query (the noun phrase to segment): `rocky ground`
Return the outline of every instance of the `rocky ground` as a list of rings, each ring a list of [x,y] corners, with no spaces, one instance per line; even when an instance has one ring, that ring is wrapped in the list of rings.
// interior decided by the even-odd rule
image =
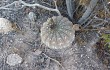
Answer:
[[[0,34],[0,70],[109,70],[109,65],[110,52],[105,52],[109,50],[105,48],[98,48],[101,46],[95,44],[98,43],[100,44],[100,36],[98,32],[99,31],[76,31],[75,35],[75,40],[70,47],[62,49],[51,49],[41,42],[40,33],[40,29],[43,24],[48,18],[53,16],[57,16],[57,13],[48,11],[38,7],[33,7],[23,6],[22,8],[22,4],[16,3],[12,5],[7,8],[1,8],[1,7],[11,3],[15,1],[13,0],[1,0],[0,2],[0,18],[5,18],[11,21],[13,25],[15,22],[18,28],[14,31],[10,32],[7,34]],[[38,0],[22,0],[28,3],[34,3],[36,2],[45,6],[50,6],[44,3],[45,2],[50,3],[52,8],[54,7],[53,2],[52,0],[41,0],[42,2],[41,2]],[[65,0],[63,1],[59,1],[58,5],[60,12],[61,10],[62,16],[68,17],[67,12],[65,6]],[[91,24],[94,26],[101,21],[97,20],[94,20],[94,18],[91,18],[92,20]],[[99,6],[97,6],[95,11],[92,13],[97,13],[97,8],[99,8]],[[91,25],[83,25],[85,26],[90,29]],[[80,18],[78,17],[80,16],[76,15],[75,16],[77,20],[75,22]],[[80,13],[79,10],[76,14]],[[100,16],[103,17],[103,16],[104,15]],[[15,0],[17,1],[19,0]]]

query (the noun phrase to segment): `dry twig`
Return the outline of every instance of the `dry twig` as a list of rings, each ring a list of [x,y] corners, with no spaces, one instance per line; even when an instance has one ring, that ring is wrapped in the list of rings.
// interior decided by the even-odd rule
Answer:
[[[29,4],[21,0],[17,1],[15,1],[12,3],[5,6],[0,7],[0,9],[8,9],[9,11],[9,8],[6,8],[13,5],[19,2],[20,3],[24,5],[24,6],[35,7],[36,6],[47,10],[56,12],[60,17],[61,15],[61,14],[57,7],[56,1],[54,1],[55,3],[56,8],[55,9],[44,6],[37,3],[33,4]]]
[[[51,60],[55,62],[63,68],[63,70],[67,70],[60,64],[60,62],[50,57],[44,53],[42,53],[42,54]]]
[[[58,15],[62,15],[61,14],[57,7],[56,3],[55,1],[56,8],[55,9],[46,7],[37,3],[33,4],[29,4],[24,2],[25,1],[19,0],[23,5],[27,6],[32,7],[36,6],[50,11],[54,11],[58,13]]]
[[[12,8],[6,8],[13,5],[19,2],[20,1],[14,1],[13,3],[3,6],[0,7],[0,9],[5,9],[12,10]]]

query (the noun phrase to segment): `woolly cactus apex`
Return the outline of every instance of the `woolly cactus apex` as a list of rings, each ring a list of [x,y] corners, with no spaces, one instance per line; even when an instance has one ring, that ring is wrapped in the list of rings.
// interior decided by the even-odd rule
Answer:
[[[74,31],[73,26],[72,22],[71,22],[66,18],[62,16],[52,16],[54,17],[50,18],[45,22],[44,23],[41,29],[41,40],[44,44],[50,48],[55,49],[60,49],[68,47],[71,45],[75,38],[75,29]]]
[[[12,23],[8,20],[4,18],[0,18],[0,33],[2,33],[7,34],[8,32],[13,30],[12,25]]]

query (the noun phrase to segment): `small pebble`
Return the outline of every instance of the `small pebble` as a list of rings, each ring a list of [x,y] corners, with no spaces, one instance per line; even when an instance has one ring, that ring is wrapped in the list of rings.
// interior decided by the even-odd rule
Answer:
[[[4,18],[0,18],[0,33],[2,33],[6,34],[11,31],[13,30],[12,25],[12,23],[8,20]]]
[[[35,13],[33,12],[29,12],[28,17],[30,21],[35,21],[36,17]]]
[[[14,66],[21,63],[22,62],[22,58],[17,54],[12,54],[8,55],[6,63],[10,65],[10,66]]]

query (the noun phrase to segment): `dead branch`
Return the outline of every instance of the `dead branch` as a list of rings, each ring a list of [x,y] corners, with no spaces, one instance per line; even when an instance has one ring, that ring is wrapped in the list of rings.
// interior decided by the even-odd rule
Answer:
[[[18,1],[15,1],[12,3],[5,6],[0,7],[0,9],[4,9],[13,10],[9,8],[6,8],[10,6],[11,6],[17,3],[19,3],[23,4],[23,6],[35,7],[36,6],[47,10],[56,12],[60,17],[61,15],[61,14],[57,7],[57,5],[55,1],[54,0],[56,8],[55,9],[44,6],[37,3],[33,4],[29,4],[21,0]]]
[[[13,3],[0,7],[0,9],[6,9],[11,10],[11,8],[6,8],[13,5],[19,2],[20,1],[14,1]]]
[[[32,7],[36,6],[47,10],[57,12],[59,16],[60,15],[62,14],[60,12],[57,7],[57,4],[55,9],[46,7],[46,6],[41,5],[37,3],[33,4],[29,4],[21,0],[19,0],[21,4],[25,5],[26,6]],[[55,2],[55,4],[56,4],[56,3]]]
[[[50,57],[44,53],[42,53],[42,54],[51,60],[55,62],[63,68],[63,70],[66,70],[59,61],[56,60]]]

